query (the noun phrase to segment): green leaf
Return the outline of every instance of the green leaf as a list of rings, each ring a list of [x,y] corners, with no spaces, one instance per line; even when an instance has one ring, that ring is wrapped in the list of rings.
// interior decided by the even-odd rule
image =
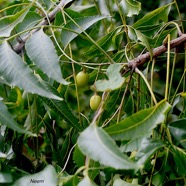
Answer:
[[[94,124],[92,124],[82,132],[78,138],[77,142],[80,150],[82,151],[82,153],[88,156],[95,161],[99,161],[99,163],[116,169],[128,169],[132,170],[137,169],[139,168],[137,164],[128,159],[128,157],[123,154],[116,145],[114,141],[110,137],[103,129],[98,127]]]
[[[59,62],[59,58],[57,54],[54,46],[53,43],[49,37],[44,33],[42,29],[39,30],[39,31],[32,35],[30,39],[28,40],[27,41],[25,45],[27,53],[30,59],[45,73],[51,78],[62,84],[66,84],[64,85],[70,84],[62,78],[62,76],[61,68]]]
[[[10,183],[14,180],[13,179],[10,173],[6,173],[0,172],[0,183]]]
[[[186,163],[186,152],[180,148],[175,146],[172,146],[171,151],[173,153],[175,164],[176,162],[176,168],[175,168],[180,175],[185,176],[186,174],[186,165],[185,167]]]
[[[165,30],[152,39],[152,44],[154,48],[158,46],[162,45],[163,41],[169,33],[171,38],[171,39],[175,39],[177,37],[178,31],[177,33],[177,28],[175,27],[170,29]]]
[[[60,150],[60,152],[58,155],[60,156],[60,160],[64,162],[65,162],[67,157],[68,157],[70,148],[72,147],[70,146],[71,142],[72,130],[70,130],[66,136],[63,142],[62,146]],[[60,154],[63,154],[63,156],[61,159],[61,155]]]
[[[113,186],[139,186],[141,185],[130,183],[125,181],[120,178],[118,178],[114,180]]]
[[[37,78],[26,64],[19,55],[14,52],[6,41],[0,45],[0,76],[7,81],[10,85],[14,86],[18,86],[20,89],[24,89],[26,91],[35,94],[33,93],[46,97],[61,100],[61,98],[49,92],[42,82],[42,81]]]
[[[141,9],[141,3],[137,1],[131,0],[123,0],[119,3],[120,9],[121,7],[122,12],[125,16],[132,17],[134,15],[138,15]]]
[[[136,30],[138,30],[143,34],[148,37],[153,37],[157,31],[159,31],[164,25],[164,23],[160,23],[156,25],[150,25],[138,27],[138,29]]]
[[[52,165],[48,165],[40,172],[32,175],[24,176],[17,180],[13,185],[14,186],[26,186],[24,185],[31,186],[35,185],[40,186],[47,185],[52,186],[56,186],[57,184],[57,174],[54,167]]]
[[[114,139],[121,140],[133,140],[139,137],[144,135],[148,132],[152,131],[156,126],[164,121],[166,114],[170,108],[171,106],[164,100],[163,100],[153,107],[148,109],[142,110],[128,117],[121,121],[117,124],[111,126],[105,129],[106,132],[111,135]]]
[[[64,186],[77,186],[79,182],[78,176],[76,175],[73,176],[71,176],[71,178],[67,181],[64,179],[68,179],[68,176],[67,178],[63,178],[64,180],[63,182],[65,183],[61,185]],[[69,177],[70,177],[70,176],[69,175]]]
[[[85,162],[85,157],[79,149],[78,146],[76,146],[74,151],[73,154],[73,160],[76,164],[79,168],[80,167],[84,166]]]
[[[70,20],[69,17],[65,17],[65,21],[64,19],[64,16],[62,12],[61,11],[57,13],[55,17],[54,25],[56,26],[60,26],[66,22]],[[65,12],[67,12],[65,13],[69,15],[71,19],[83,17],[83,15],[76,10],[75,11],[71,9],[64,9]],[[83,7],[85,7],[84,5]]]
[[[150,38],[149,38],[139,31],[133,27],[129,26],[128,27],[128,35],[130,39],[135,41],[137,42],[138,40],[142,42],[142,44],[146,47],[149,52],[150,52],[152,58],[153,52],[152,54],[152,49],[149,42],[150,40]]]
[[[107,5],[107,1],[105,0],[100,0],[102,1],[98,1],[99,9],[102,15],[110,15],[109,9]],[[111,6],[111,5],[110,4],[110,6]]]
[[[79,186],[98,186],[87,176],[85,176],[82,181],[77,185]]]
[[[0,102],[0,123],[7,126],[8,127],[20,133],[24,133],[32,136],[36,136],[34,134],[24,129],[15,122],[13,117],[9,112],[7,108],[3,102],[1,100]]]
[[[83,17],[75,19],[68,21],[66,25],[64,27],[61,32],[61,41],[63,45],[64,46],[65,46],[69,43],[76,37],[81,33],[91,26],[95,23],[107,17],[108,16],[90,16],[86,17]]]
[[[34,27],[42,18],[40,15],[35,12],[31,11],[29,11],[25,17],[23,21],[16,26],[16,32],[18,32],[18,33],[23,31]],[[23,37],[29,33],[27,32],[22,34],[21,33],[20,37]]]
[[[67,123],[68,124],[72,127],[78,130],[78,131],[82,131],[82,127],[79,124],[78,120],[74,115],[70,109],[65,101],[65,100],[60,101],[52,99],[44,98],[43,99],[49,107],[55,110]]]
[[[186,126],[185,122],[186,124],[186,120],[185,118],[183,119],[177,120],[173,122],[169,123],[168,127],[173,137],[185,148],[186,148]]]
[[[112,117],[112,116],[114,112],[118,107],[118,103],[120,103],[121,89],[118,89],[118,90],[111,92],[107,98],[107,102],[104,105],[104,111],[102,117],[105,121],[106,120],[111,117]]]
[[[120,88],[123,84],[125,80],[125,78],[121,76],[120,70],[122,69],[123,65],[119,64],[111,64],[108,68],[106,74],[108,78],[108,80],[100,80],[96,81],[94,86],[93,87],[97,90],[95,91],[99,91],[103,92],[106,91],[110,91]]]
[[[17,13],[16,14],[4,17],[1,19],[0,20],[0,37],[9,37],[11,33],[14,28],[18,23],[22,22],[29,10],[32,4],[31,2],[31,5],[30,5],[24,9]]]
[[[104,51],[109,52],[107,51],[112,51],[116,49],[117,49],[116,42],[115,44],[117,35],[121,30],[119,27],[119,29],[117,28],[101,38],[101,39],[98,40],[97,43]],[[100,55],[99,48],[98,50],[97,46],[93,45],[85,54],[86,55]]]
[[[0,158],[7,158],[7,155],[0,151]],[[1,180],[1,179],[0,178],[0,180]]]
[[[128,152],[137,151],[139,147],[140,146],[143,139],[151,136],[152,132],[147,132],[146,134],[140,137],[133,139],[135,140],[127,141],[127,142],[125,141],[121,144],[120,149],[122,152]]]
[[[172,3],[170,4],[168,4],[157,9],[147,14],[142,18],[133,24],[133,28],[137,29],[141,29],[138,27],[152,25],[156,25],[160,23],[162,22],[160,21],[167,22],[168,20],[168,16]]]
[[[136,155],[136,159],[137,159],[139,164],[145,164],[152,156],[157,150],[165,146],[165,142],[164,144],[161,140],[158,139],[144,138],[139,146],[139,149]]]

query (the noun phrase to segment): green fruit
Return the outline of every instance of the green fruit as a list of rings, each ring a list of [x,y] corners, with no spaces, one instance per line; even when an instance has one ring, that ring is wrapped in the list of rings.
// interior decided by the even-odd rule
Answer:
[[[97,110],[101,102],[101,97],[98,95],[97,94],[93,95],[90,99],[90,106],[92,110]]]
[[[84,72],[85,71],[83,71],[79,72],[76,76],[76,82],[78,87],[86,87],[84,86],[88,85],[89,78],[89,74]]]

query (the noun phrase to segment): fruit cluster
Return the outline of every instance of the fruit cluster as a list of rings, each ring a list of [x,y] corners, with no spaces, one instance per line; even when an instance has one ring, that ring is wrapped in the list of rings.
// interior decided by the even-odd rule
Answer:
[[[80,71],[76,76],[76,81],[77,87],[82,88],[88,85],[89,79],[89,74],[83,71]],[[95,111],[96,110],[99,108],[101,102],[101,98],[97,93],[93,93],[95,94],[90,98],[90,108]]]

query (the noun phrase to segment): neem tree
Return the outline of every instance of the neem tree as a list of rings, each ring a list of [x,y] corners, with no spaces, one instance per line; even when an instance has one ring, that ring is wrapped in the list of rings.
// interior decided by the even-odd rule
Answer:
[[[0,142],[0,183],[8,185],[19,185],[39,184],[73,186],[89,186],[98,185],[102,186],[139,185],[186,185],[186,141],[186,99],[185,74],[186,70],[185,49],[186,38],[180,5],[174,0],[167,4],[150,2],[129,0],[78,1],[66,0],[59,1],[55,0],[26,0],[24,1],[14,1],[2,3],[0,25],[0,121],[1,125]],[[143,2],[148,6],[144,8]]]

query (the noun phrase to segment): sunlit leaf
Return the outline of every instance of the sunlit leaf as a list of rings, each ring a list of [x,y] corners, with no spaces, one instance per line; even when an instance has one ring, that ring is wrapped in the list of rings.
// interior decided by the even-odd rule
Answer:
[[[129,17],[132,17],[134,15],[138,15],[141,9],[141,3],[137,1],[133,0],[122,0],[119,4],[119,5],[121,9],[123,14]]]
[[[178,142],[185,148],[186,148],[186,119],[179,119],[181,120],[177,120],[173,122],[169,123],[168,127],[172,135],[177,141]]]
[[[29,4],[29,6],[17,13],[13,15],[7,16],[4,17],[0,19],[0,37],[9,37],[11,33],[14,28],[18,23],[22,22],[29,10],[31,6]]]
[[[64,6],[71,2],[73,0],[63,0]]]
[[[0,102],[0,123],[7,126],[8,127],[16,131],[21,133],[25,133],[33,136],[34,134],[24,129],[16,123],[16,120],[15,122],[13,117],[9,112],[7,108],[3,102],[1,100]]]
[[[17,86],[21,89],[23,89],[28,92],[50,98],[61,100],[61,98],[55,95],[50,92],[46,88],[41,82],[32,72],[26,64],[19,55],[14,52],[9,45],[8,42],[4,41],[0,46],[0,77],[1,77],[6,80],[9,84],[13,86]]]
[[[123,140],[133,140],[139,137],[144,135],[148,132],[152,131],[156,126],[164,121],[166,114],[170,108],[170,106],[167,102],[163,100],[153,107],[148,109],[142,110],[124,119],[117,124],[111,126],[105,129],[114,139]]]
[[[85,177],[84,177],[82,181],[77,185],[79,186],[98,186],[87,176]]]
[[[62,30],[61,35],[61,41],[63,45],[64,46],[65,46],[69,43],[76,37],[81,33],[91,26],[95,23],[107,17],[108,16],[90,16],[86,17],[83,17],[71,20],[68,22],[67,23]]]
[[[94,124],[92,124],[82,132],[78,138],[78,145],[80,149],[83,153],[84,154],[88,156],[95,161],[99,161],[99,163],[104,165],[107,166],[112,167],[116,169],[139,169],[138,165],[128,159],[128,157],[123,154],[116,145],[114,141],[110,137],[103,129],[98,127]]]
[[[105,0],[100,0],[102,1],[98,1],[99,8],[102,15],[110,15],[109,9],[107,5],[107,1]]]
[[[54,167],[51,165],[47,165],[41,172],[34,174],[26,176],[24,176],[17,180],[13,185],[14,186],[25,186],[25,185],[29,186],[33,186],[34,184],[38,186],[48,185],[51,186],[56,186],[57,184],[57,174]]]
[[[111,91],[117,89],[121,87],[125,81],[125,78],[121,76],[121,75],[120,71],[123,66],[124,65],[118,64],[111,64],[108,68],[106,74],[108,78],[108,80],[100,80],[96,81],[93,87],[97,90],[95,91],[100,91],[102,92],[107,91]]]
[[[182,92],[180,95],[183,97],[186,97],[186,92]]]
[[[59,62],[59,58],[57,54],[54,46],[53,43],[49,37],[44,33],[42,29],[40,29],[37,33],[33,34],[29,40],[27,40],[26,45],[25,45],[27,53],[31,60],[45,73],[51,78],[62,84],[66,84],[64,85],[70,84],[62,78],[62,76],[61,68]]]
[[[142,18],[138,20],[138,21],[133,24],[133,27],[136,29],[141,29],[138,27],[150,25],[155,25],[161,23],[161,21],[166,22],[168,21],[168,16],[172,3],[171,3],[156,9],[153,11],[147,14]]]

